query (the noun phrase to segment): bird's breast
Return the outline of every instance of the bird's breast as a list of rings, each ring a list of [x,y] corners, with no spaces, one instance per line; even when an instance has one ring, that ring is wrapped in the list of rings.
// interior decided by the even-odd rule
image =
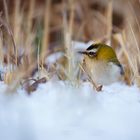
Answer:
[[[119,80],[121,76],[120,69],[120,67],[116,65],[111,62],[107,63],[108,62],[103,62],[93,61],[95,62],[90,63],[92,62],[87,62],[86,64],[87,68],[92,76],[93,80],[97,83],[99,84],[103,84],[105,85],[110,84]]]

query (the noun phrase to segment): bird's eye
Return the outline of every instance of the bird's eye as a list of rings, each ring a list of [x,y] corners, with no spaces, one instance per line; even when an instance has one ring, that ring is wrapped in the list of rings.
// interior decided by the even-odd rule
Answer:
[[[97,56],[96,55],[96,53],[94,52],[90,52],[87,54],[91,57]]]
[[[94,55],[96,53],[92,52],[89,52],[89,55]]]

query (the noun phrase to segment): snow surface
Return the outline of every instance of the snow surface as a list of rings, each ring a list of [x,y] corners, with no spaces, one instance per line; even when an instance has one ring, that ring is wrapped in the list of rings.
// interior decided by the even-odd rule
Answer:
[[[87,82],[80,85],[80,87],[75,87],[65,82],[59,81],[50,81],[46,83],[39,85],[37,91],[33,92],[31,96],[28,96],[23,89],[18,89],[17,93],[11,95],[6,93],[5,95],[6,85],[1,82],[0,85],[1,89],[0,98],[0,140],[140,140],[140,93],[139,89],[135,86],[128,87],[128,86],[121,83],[115,83],[109,86],[104,86],[103,91],[98,93],[93,90],[91,84]]]
[[[70,83],[61,81],[52,80],[44,84],[40,84],[37,90],[29,96],[23,89],[19,88],[16,93],[7,93],[7,86],[2,82],[0,82],[0,140],[140,140],[140,90],[135,86],[130,87],[122,83],[115,83],[111,85],[103,87],[103,91],[98,93],[93,89],[91,84],[87,82],[83,83],[78,87],[72,86]],[[80,50],[85,50],[93,42],[84,43],[73,41],[73,46],[76,52]],[[55,62],[64,54],[60,53],[50,55],[46,61],[50,64]],[[4,74],[5,72],[2,66],[0,69]]]

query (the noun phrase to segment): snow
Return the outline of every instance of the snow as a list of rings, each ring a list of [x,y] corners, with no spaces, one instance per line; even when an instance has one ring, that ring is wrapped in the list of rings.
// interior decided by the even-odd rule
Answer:
[[[139,89],[135,86],[130,87],[122,83],[115,83],[111,85],[103,87],[103,91],[97,92],[93,89],[91,84],[87,82],[81,84],[79,87],[73,86],[67,82],[59,81],[50,81],[44,84],[40,84],[37,90],[33,92],[31,96],[27,95],[23,89],[19,88],[15,94],[4,94],[7,87],[4,83],[0,83],[1,90],[0,97],[0,140],[88,140],[139,140],[140,138],[140,93]]]
[[[55,53],[51,54],[48,58],[47,56],[46,63],[49,64],[53,64],[54,63],[64,55],[64,53],[60,52]]]
[[[88,82],[82,82],[79,86],[75,86],[65,81],[60,81],[53,79],[44,84],[40,84],[36,91],[29,96],[20,86],[15,93],[7,92],[7,85],[0,81],[0,140],[119,140],[140,140],[140,89],[135,86],[128,86],[123,83],[116,83],[103,87],[103,91],[97,92],[93,89],[91,84]],[[85,43],[74,41],[72,43],[75,53],[80,50],[85,50],[92,42]],[[49,65],[50,64],[54,63],[65,54],[58,52],[49,56],[46,61]],[[0,65],[0,69],[4,74],[7,69],[7,66],[4,70],[4,67]]]

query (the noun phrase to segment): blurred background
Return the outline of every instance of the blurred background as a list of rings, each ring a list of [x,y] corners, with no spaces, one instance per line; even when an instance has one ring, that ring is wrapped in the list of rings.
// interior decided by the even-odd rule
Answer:
[[[7,10],[4,4],[3,0],[0,0],[0,4],[1,14],[3,17],[6,13],[9,18],[9,22],[12,27],[13,32],[15,36],[16,28],[20,28],[17,30],[22,30],[25,32],[29,27],[33,31],[40,30],[44,30],[44,26],[49,26],[49,41],[50,45],[53,44],[57,44],[61,40],[63,36],[64,22],[64,18],[66,18],[68,24],[70,22],[70,18],[73,18],[72,29],[72,39],[81,41],[98,40],[103,40],[108,38],[109,34],[121,32],[123,30],[127,28],[128,22],[132,22],[133,29],[137,34],[138,28],[137,22],[139,22],[140,4],[139,0],[85,0],[30,0],[26,0],[22,1],[18,0],[4,0],[7,5]],[[49,20],[47,25],[43,25],[45,19]],[[5,13],[5,9],[7,12]],[[133,20],[133,18],[137,18]]]
[[[140,20],[139,16],[140,12],[140,0],[23,0],[25,1],[17,0],[0,0],[0,29],[1,41],[0,46],[1,52],[0,50],[1,63],[11,64],[11,63],[17,66],[16,72],[22,72],[21,77],[27,77],[31,75],[38,65],[38,67],[46,67],[46,63],[45,59],[51,54],[58,52],[66,52],[67,56],[70,55],[70,47],[71,41],[77,41],[86,43],[90,41],[107,43],[113,47],[116,51],[120,61],[124,65],[126,73],[126,80],[128,84],[132,83],[135,79],[139,79],[140,59],[139,55],[140,35]],[[52,67],[51,71],[55,69],[56,71],[56,67]],[[39,55],[40,61],[37,60]]]

